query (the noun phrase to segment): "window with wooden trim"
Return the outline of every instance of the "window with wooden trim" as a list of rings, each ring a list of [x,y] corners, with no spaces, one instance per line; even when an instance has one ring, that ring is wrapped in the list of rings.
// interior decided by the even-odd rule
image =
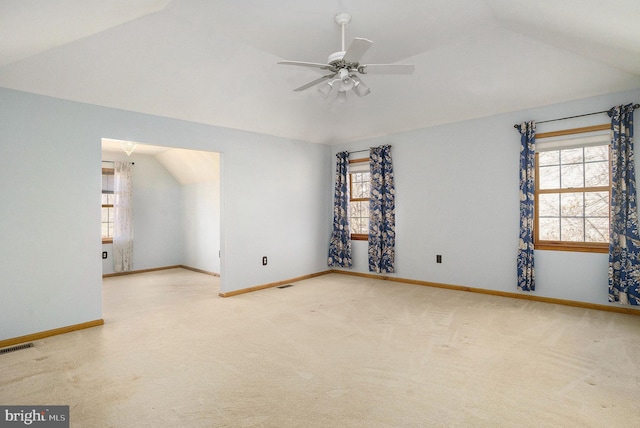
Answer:
[[[349,177],[350,195],[349,216],[351,240],[368,240],[369,220],[370,179],[369,164],[369,158],[349,160]]]
[[[102,168],[102,193],[101,197],[102,201],[102,213],[101,217],[102,225],[102,243],[110,243],[113,241],[114,219],[114,168]]]
[[[545,138],[544,133],[536,138],[536,181],[534,245],[536,249],[594,252],[608,252],[610,191],[609,132],[602,132],[598,134],[579,137],[574,136],[551,139],[539,143],[540,138]]]

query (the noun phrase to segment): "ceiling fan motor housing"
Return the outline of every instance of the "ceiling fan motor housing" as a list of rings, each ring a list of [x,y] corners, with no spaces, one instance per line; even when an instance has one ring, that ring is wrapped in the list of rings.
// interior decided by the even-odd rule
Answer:
[[[334,65],[338,62],[342,60],[346,52],[347,51],[339,51],[333,53],[329,55],[327,62],[329,64]]]

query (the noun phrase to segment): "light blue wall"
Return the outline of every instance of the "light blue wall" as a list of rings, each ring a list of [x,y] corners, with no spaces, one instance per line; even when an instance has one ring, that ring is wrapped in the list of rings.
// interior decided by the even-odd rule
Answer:
[[[220,211],[219,182],[202,182],[204,183],[184,184],[181,189],[182,235],[182,265],[215,273],[220,273],[220,260],[219,256],[220,242]]]
[[[397,263],[396,277],[511,292],[516,292],[516,254],[518,239],[519,190],[518,185],[519,135],[512,125],[527,120],[544,120],[606,110],[617,104],[640,102],[640,91],[613,94],[562,104],[445,125],[341,145],[333,147],[332,154],[345,150],[353,151],[391,143],[396,181]],[[607,280],[608,258],[607,254],[572,253],[553,251],[536,251],[537,289],[535,295],[602,304],[607,304]],[[608,116],[604,114],[585,118],[538,125],[538,132],[542,132],[610,122]],[[367,272],[367,242],[354,241],[354,271]],[[443,264],[436,264],[436,254],[443,256]]]
[[[97,125],[84,106],[0,90],[0,245],[0,339],[4,339],[95,320],[101,318],[101,277],[99,228],[100,196],[100,140],[91,129]]]
[[[100,170],[102,137],[130,140],[162,146],[222,152],[221,175],[221,291],[227,292],[326,270],[326,242],[329,235],[329,213],[331,173],[329,150],[326,146],[89,105],[0,88],[0,228],[0,340],[94,320],[102,318],[101,289],[102,264],[101,259],[99,198],[101,185]],[[269,266],[261,266],[262,255],[269,256]]]

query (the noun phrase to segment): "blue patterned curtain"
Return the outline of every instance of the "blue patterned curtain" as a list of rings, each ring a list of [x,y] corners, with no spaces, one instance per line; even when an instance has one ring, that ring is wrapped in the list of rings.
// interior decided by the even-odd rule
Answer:
[[[351,246],[348,211],[349,205],[348,164],[349,153],[345,151],[336,154],[336,174],[334,200],[333,230],[330,241],[328,259],[328,267],[341,267],[352,268]]]
[[[370,149],[370,168],[371,190],[370,200],[368,249],[369,271],[380,273],[394,273],[395,261],[395,193],[393,167],[391,156],[391,146],[385,145]]]
[[[533,239],[534,217],[535,177],[535,121],[521,123],[519,129],[521,136],[520,163],[520,222],[519,243],[517,257],[517,270],[518,278],[517,289],[524,291],[535,291],[534,252],[534,244]]]
[[[633,142],[633,105],[629,104],[625,106],[617,106],[608,111],[611,118],[613,135],[611,145],[611,208],[610,231],[609,260],[609,301],[635,305],[640,305],[640,240],[638,228],[638,218],[636,202],[636,189]]]

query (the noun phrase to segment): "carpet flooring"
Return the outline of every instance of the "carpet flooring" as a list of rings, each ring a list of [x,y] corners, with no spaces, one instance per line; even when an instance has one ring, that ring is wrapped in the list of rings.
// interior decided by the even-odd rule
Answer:
[[[229,298],[218,297],[218,279],[181,268],[103,279],[103,300],[105,325],[36,341],[33,348],[0,355],[0,405],[70,405],[71,427],[577,427],[640,427],[640,317],[456,291],[332,274],[294,283],[292,287],[268,289]]]

